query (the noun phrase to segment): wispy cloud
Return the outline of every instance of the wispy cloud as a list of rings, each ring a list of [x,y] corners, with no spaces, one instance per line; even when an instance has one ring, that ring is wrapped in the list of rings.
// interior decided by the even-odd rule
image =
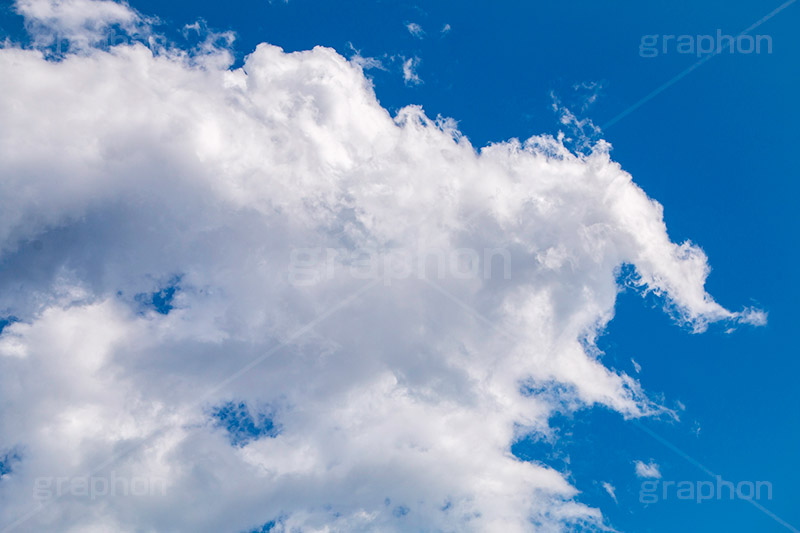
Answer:
[[[412,22],[406,24],[406,28],[411,35],[419,39],[423,39],[425,36],[425,32],[419,24]]]
[[[615,503],[619,503],[618,502],[615,491],[615,487],[611,484],[607,482],[602,482],[602,486],[604,490],[608,493]]]
[[[422,83],[422,80],[418,74],[417,69],[421,61],[418,57],[404,59],[402,65],[404,82],[408,85],[417,85]]]

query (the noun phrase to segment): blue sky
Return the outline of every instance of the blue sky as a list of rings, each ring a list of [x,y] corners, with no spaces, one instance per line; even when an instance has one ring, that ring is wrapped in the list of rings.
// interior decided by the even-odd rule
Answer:
[[[474,146],[545,133],[571,132],[553,109],[554,97],[580,119],[589,119],[603,130],[594,136],[612,143],[611,155],[649,196],[661,203],[672,242],[692,241],[704,250],[712,268],[705,290],[729,310],[751,305],[769,313],[767,326],[729,329],[728,323],[711,324],[706,332],[695,334],[663,313],[663,300],[630,288],[619,296],[613,319],[598,342],[604,366],[636,377],[648,395],[679,413],[680,421],[661,416],[633,421],[606,407],[585,408],[551,418],[558,437],[549,444],[526,439],[513,446],[517,457],[545,463],[560,471],[580,492],[576,500],[601,510],[610,526],[621,531],[793,531],[800,527],[799,492],[793,474],[799,470],[800,398],[796,383],[800,368],[794,343],[799,285],[791,281],[797,261],[797,127],[800,117],[796,86],[800,80],[800,4],[790,5],[751,32],[771,37],[772,53],[717,55],[606,129],[602,126],[698,61],[698,55],[682,54],[672,47],[654,57],[642,57],[638,50],[643,35],[737,34],[777,8],[781,3],[713,1],[695,2],[520,2],[497,4],[470,2],[345,2],[247,0],[240,2],[130,0],[132,8],[161,20],[160,30],[178,39],[180,27],[202,18],[210,29],[235,32],[236,68],[258,43],[269,42],[289,52],[327,45],[349,59],[356,53],[380,60],[385,67],[367,70],[380,104],[394,114],[405,105],[420,104],[429,117],[450,116]],[[635,460],[658,463],[662,481],[704,481],[711,479],[696,463],[731,481],[768,481],[773,485],[772,499],[758,501],[785,524],[745,501],[685,501],[672,497],[648,505],[640,502],[641,479],[633,472]],[[0,33],[22,39],[21,18],[6,11],[0,15]],[[415,58],[419,84],[403,78],[403,61]],[[616,502],[602,486],[604,482],[615,487]],[[407,26],[414,23],[425,33],[414,35]]]

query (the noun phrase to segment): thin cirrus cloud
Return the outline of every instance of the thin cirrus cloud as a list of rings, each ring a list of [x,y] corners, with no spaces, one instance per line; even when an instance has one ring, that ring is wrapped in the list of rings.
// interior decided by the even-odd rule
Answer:
[[[559,140],[545,135],[474,148],[449,119],[430,120],[418,106],[408,106],[392,116],[379,104],[361,66],[324,47],[293,54],[263,43],[235,70],[228,51],[209,45],[188,52],[170,44],[153,51],[136,41],[107,48],[94,46],[106,27],[123,23],[147,35],[149,21],[124,5],[108,1],[19,0],[16,5],[33,34],[32,49],[5,44],[0,55],[0,208],[0,314],[0,451],[6,455],[0,487],[0,526],[25,518],[24,527],[80,531],[248,531],[269,523],[276,530],[397,531],[428,529],[507,532],[562,529],[578,523],[603,524],[602,512],[576,501],[577,490],[555,469],[514,458],[509,450],[516,438],[548,433],[551,413],[599,405],[633,418],[665,412],[630,375],[604,367],[596,356],[595,339],[613,316],[621,265],[632,265],[640,289],[664,295],[667,311],[699,332],[713,321],[764,323],[760,310],[728,311],[703,290],[709,267],[700,247],[670,242],[660,206],[639,189],[600,141],[588,155],[570,153]],[[31,494],[42,480],[107,475],[110,468],[118,478],[157,481],[158,491],[92,499],[73,490],[39,509]],[[57,59],[37,49],[55,32],[68,33],[78,46]],[[525,384],[558,384],[559,394],[538,394]],[[352,267],[366,256],[379,268],[355,273]],[[433,270],[440,258],[457,263],[449,271]],[[96,468],[123,450],[104,471]]]

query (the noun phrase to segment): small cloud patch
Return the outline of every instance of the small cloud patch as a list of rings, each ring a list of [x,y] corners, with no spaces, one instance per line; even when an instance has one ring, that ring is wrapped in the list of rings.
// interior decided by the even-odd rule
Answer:
[[[615,503],[619,503],[618,502],[615,491],[616,491],[615,487],[610,483],[606,482],[603,482],[602,485],[603,489],[608,493]]]
[[[409,33],[413,36],[420,39],[424,38],[425,34],[424,30],[422,28],[419,24],[412,22],[406,24],[406,27]]]
[[[403,62],[403,77],[406,85],[417,85],[422,83],[422,80],[418,74],[417,69],[421,60],[417,57],[412,58],[406,58]]]
[[[635,464],[635,470],[637,477],[642,478],[657,479],[661,478],[661,475],[659,465],[652,460],[648,463],[644,463],[643,461],[636,460],[634,464]]]

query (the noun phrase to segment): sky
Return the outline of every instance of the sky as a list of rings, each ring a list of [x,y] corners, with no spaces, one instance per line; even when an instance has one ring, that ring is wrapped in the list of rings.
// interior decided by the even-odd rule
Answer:
[[[800,399],[796,350],[796,199],[800,5],[790,2],[454,2],[184,1],[14,0],[0,7],[0,309],[0,531],[230,531],[798,531],[797,486]],[[759,52],[698,52],[717,36],[744,32],[761,37]],[[730,499],[724,481],[742,489]]]

